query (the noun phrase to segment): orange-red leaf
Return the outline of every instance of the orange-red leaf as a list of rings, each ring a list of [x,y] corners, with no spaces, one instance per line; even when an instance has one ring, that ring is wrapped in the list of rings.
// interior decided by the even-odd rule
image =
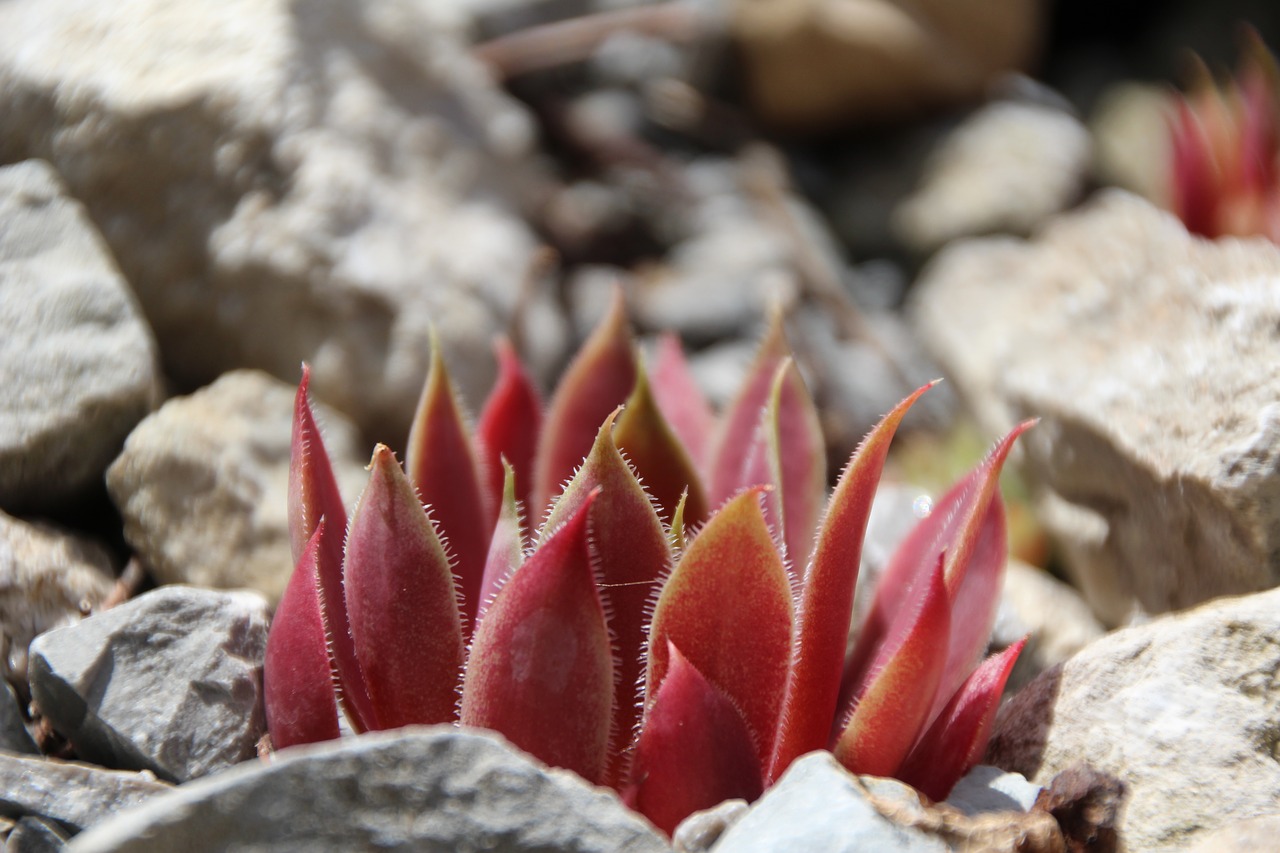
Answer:
[[[344,573],[347,605],[352,637],[375,714],[374,728],[385,729],[408,725],[447,722],[456,718],[457,690],[464,657],[464,644],[454,581],[444,550],[417,497],[389,448],[379,444],[373,454],[370,481],[354,512],[347,540]]]
[[[305,547],[276,610],[268,636],[263,669],[264,704],[268,730],[275,749],[335,739],[339,736],[336,698],[331,681],[331,670],[317,589],[317,555],[326,522],[321,521]]]
[[[478,620],[482,618],[497,591],[509,575],[517,569],[523,559],[524,537],[519,509],[515,497],[515,471],[502,459],[505,474],[500,513],[494,529],[486,562],[478,607]]]
[[[766,766],[776,732],[786,678],[792,628],[792,600],[787,574],[769,532],[760,505],[760,489],[747,490],[733,499],[714,515],[691,542],[667,582],[657,602],[650,631],[646,706],[651,704],[668,670],[667,642],[675,643],[700,672],[725,692],[740,710],[757,744],[761,766]]]
[[[634,768],[635,785],[628,793],[628,801],[660,829],[670,835],[684,818],[697,810],[709,808],[733,797],[753,801],[762,793],[761,770],[755,745],[740,713],[729,698],[689,663],[674,645],[668,644],[669,671],[654,699],[637,746]]]
[[[932,384],[918,389],[887,414],[862,442],[847,465],[827,506],[812,558],[803,580],[796,621],[796,638],[779,736],[769,771],[769,780],[776,780],[798,756],[827,746],[835,715],[864,535],[870,510],[892,438],[907,411]]]
[[[530,513],[539,515],[590,450],[600,424],[611,412],[625,401],[635,383],[637,370],[633,343],[621,291],[616,289],[610,310],[585,343],[565,372],[551,400],[539,443],[534,481],[533,503],[527,508]]]
[[[433,340],[431,366],[411,430],[406,458],[409,479],[423,505],[428,507],[450,550],[461,595],[461,608],[464,618],[464,630],[470,631],[477,613],[481,585],[496,513],[488,508],[467,429],[437,343]]]
[[[517,499],[530,511],[541,511],[531,505],[534,470],[534,459],[541,429],[542,403],[533,384],[509,341],[503,338],[495,346],[499,369],[498,378],[477,420],[476,437],[477,452],[489,506],[498,506],[502,499],[504,486],[504,458],[514,471]]]
[[[708,471],[711,442],[715,434],[716,420],[711,407],[693,375],[677,335],[669,332],[659,336],[651,372],[653,394],[665,418],[688,452],[696,470],[705,476]]]
[[[499,731],[517,746],[549,764],[570,769],[597,785],[603,778],[607,762],[614,688],[614,664],[608,629],[592,572],[587,529],[592,497],[588,497],[562,527],[550,535],[501,589],[477,629],[465,673],[460,722]]]

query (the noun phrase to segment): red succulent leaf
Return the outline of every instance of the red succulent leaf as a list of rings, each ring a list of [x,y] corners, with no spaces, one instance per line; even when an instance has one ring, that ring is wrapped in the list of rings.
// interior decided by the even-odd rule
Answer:
[[[465,630],[469,631],[477,613],[481,585],[496,513],[488,508],[469,436],[437,342],[433,337],[431,366],[411,429],[406,457],[408,474],[422,504],[430,508],[434,520],[447,543],[453,559],[453,570],[458,579]]]
[[[608,756],[615,673],[608,628],[593,574],[588,537],[588,517],[595,494],[589,495],[561,527],[550,535],[500,590],[476,630],[465,672],[461,714],[462,724],[497,730],[517,746],[546,763],[570,769],[594,784],[603,781]]]
[[[1000,471],[1016,439],[1036,422],[1032,420],[1017,425],[972,472],[960,481],[936,503],[930,516],[920,522],[895,551],[884,571],[872,605],[862,625],[855,650],[846,666],[840,703],[845,706],[887,631],[894,614],[906,606],[919,576],[931,569],[939,553],[946,553],[945,581],[952,610],[952,634],[949,641],[942,689],[945,696],[971,668],[984,647],[992,627],[1006,554],[1003,504],[997,490]]]
[[[302,380],[296,396],[292,435],[288,511],[292,539],[295,544],[300,534],[311,538],[323,518],[330,532],[320,538],[315,563],[318,580],[317,593],[328,642],[335,687],[342,705],[353,725],[361,731],[371,728],[374,716],[351,638],[342,577],[343,539],[347,525],[347,517],[327,453],[308,398],[309,370],[304,364]]]
[[[667,643],[668,672],[655,697],[636,748],[633,788],[627,792],[629,804],[648,818],[655,826],[670,835],[681,821],[695,811],[711,807],[733,797],[754,801],[763,790],[758,753],[744,719],[730,698],[690,664],[673,644]]]
[[[1023,639],[984,661],[959,688],[930,728],[922,736],[901,768],[898,777],[936,801],[945,800],[957,781],[978,764],[986,750],[1001,696],[1011,671],[1027,641]]]
[[[742,492],[714,514],[690,544],[664,586],[656,604],[650,629],[646,708],[650,706],[668,670],[668,641],[677,645],[695,667],[729,696],[740,710],[755,739],[761,766],[766,766],[777,727],[786,680],[792,628],[792,596],[787,574],[770,534],[760,504],[760,487]]]
[[[919,604],[901,611],[886,643],[882,646],[861,684],[855,690],[855,704],[834,749],[836,759],[852,773],[885,776],[895,775],[927,722],[931,702],[940,682],[945,658],[937,652],[944,647],[951,626],[944,576],[944,555],[940,555],[934,570],[922,579],[924,589],[912,590]]]
[[[636,381],[637,367],[633,344],[621,290],[615,290],[611,308],[567,368],[551,400],[539,443],[534,478],[533,502],[528,508],[528,512],[540,514],[590,450],[600,424],[611,412],[626,400]]]
[[[644,673],[645,613],[663,576],[669,569],[673,559],[665,530],[649,498],[614,442],[616,410],[603,421],[590,452],[551,510],[542,534],[569,520],[589,501],[593,555],[602,596],[616,645],[618,678],[614,707],[615,729],[619,736],[616,753],[611,757],[609,782],[624,779],[631,738],[638,723],[641,679]]]
[[[742,482],[743,460],[747,458],[758,433],[762,412],[769,401],[778,367],[789,352],[782,325],[781,313],[776,312],[771,315],[769,327],[734,401],[725,413],[711,458],[708,491],[710,505],[718,507],[744,486],[756,484]]]
[[[712,409],[696,380],[685,356],[678,335],[668,332],[659,337],[651,373],[653,393],[658,405],[672,429],[688,452],[696,469],[703,474],[707,472],[711,442],[715,432],[716,420]]]
[[[379,444],[374,452],[369,483],[355,509],[347,539],[344,572],[347,607],[352,636],[374,711],[373,727],[381,729],[452,721],[456,717],[457,693],[464,657],[464,645],[454,579],[442,546],[415,493],[389,448]]]
[[[331,680],[330,662],[317,590],[317,557],[326,522],[321,520],[304,548],[272,620],[266,646],[263,674],[264,704],[267,724],[273,746],[278,749],[294,745],[336,739],[339,735],[337,704]]]
[[[674,509],[684,494],[685,498],[684,516],[686,523],[696,526],[704,521],[708,511],[704,490],[689,455],[669,426],[655,400],[643,369],[637,373],[635,386],[616,422],[614,441],[633,466],[648,492],[656,500],[658,511],[664,521],[670,521]]]
[[[503,498],[504,480],[503,458],[515,471],[518,500],[528,509],[533,508],[531,503],[535,454],[541,429],[542,404],[536,389],[520,362],[510,342],[502,337],[495,345],[499,369],[498,378],[478,418],[475,438],[488,504],[497,507]]]
[[[1212,237],[1217,236],[1216,201],[1218,193],[1216,170],[1207,135],[1196,113],[1188,103],[1180,99],[1175,107],[1176,113],[1170,118],[1171,170],[1170,200],[1173,210],[1191,233]]]
[[[838,481],[819,530],[813,557],[804,576],[796,619],[796,636],[781,725],[769,771],[770,781],[778,779],[794,759],[810,751],[826,747],[835,716],[863,540],[873,499],[893,436],[907,411],[933,383],[919,388],[887,414],[859,445]]]
[[[493,597],[509,575],[518,568],[523,559],[524,537],[520,513],[515,497],[515,471],[503,458],[502,462],[505,473],[501,507],[492,538],[483,576],[478,607],[478,619],[482,618]]]

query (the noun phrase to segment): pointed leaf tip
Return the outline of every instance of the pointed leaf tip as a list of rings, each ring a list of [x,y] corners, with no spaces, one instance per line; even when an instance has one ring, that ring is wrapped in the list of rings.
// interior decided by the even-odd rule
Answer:
[[[500,460],[505,458],[515,472],[517,489],[516,499],[529,510],[536,511],[532,504],[535,453],[538,445],[542,419],[542,401],[509,340],[500,337],[495,345],[499,371],[498,377],[478,419],[475,438],[480,465],[489,504],[497,507],[502,499],[504,483],[504,466]]]

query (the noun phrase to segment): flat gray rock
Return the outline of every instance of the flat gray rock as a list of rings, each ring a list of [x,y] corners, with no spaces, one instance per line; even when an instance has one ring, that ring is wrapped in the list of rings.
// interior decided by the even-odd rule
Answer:
[[[1068,570],[1096,614],[1107,624],[1194,605],[1213,597],[1267,589],[1280,582],[1280,370],[1280,248],[1263,239],[1208,241],[1190,237],[1176,218],[1135,197],[1116,191],[1102,193],[1082,211],[1060,217],[1030,242],[994,238],[952,244],[929,266],[913,294],[916,328],[990,432],[999,434],[1028,416],[1042,421],[1019,442],[1041,518],[1061,542]]]
[[[12,687],[5,680],[0,680],[0,750],[17,753],[38,754],[38,750],[26,727],[20,702]]]
[[[160,583],[182,583],[215,588],[252,588],[276,603],[293,569],[287,517],[287,498],[292,416],[296,388],[259,371],[241,370],[225,374],[211,385],[190,395],[169,400],[135,429],[106,475],[109,491],[124,520],[126,538]],[[339,484],[348,502],[354,502],[368,479],[363,467],[368,458],[350,421],[326,406],[315,407]]]
[[[160,588],[74,625],[43,634],[32,643],[30,676],[33,700],[52,727],[69,739],[80,757],[111,767],[152,771],[159,777],[179,782],[221,770],[255,755],[257,742],[265,730],[261,684],[268,620],[267,602],[251,592],[221,592],[190,587],[170,586]]]
[[[1022,774],[1037,784],[1047,784],[1060,772],[1081,762],[1118,778],[1129,792],[1118,830],[1126,849],[1133,853],[1179,848],[1198,842],[1201,835],[1249,817],[1275,812],[1280,796],[1280,767],[1275,758],[1280,732],[1280,589],[1211,603],[1193,611],[1113,633],[1088,646],[1057,669],[1046,672],[1010,700],[1000,711],[985,762]]]
[[[408,850],[444,853],[499,850],[509,853],[589,852],[658,853],[671,849],[648,823],[625,807],[613,792],[590,786],[570,772],[547,769],[494,737],[442,726],[404,729],[282,751],[271,763],[246,765],[178,788],[170,795],[127,813],[74,839],[69,849],[78,853],[141,853],[196,849],[299,851]]]
[[[532,119],[468,53],[470,35],[448,5],[399,0],[352,4],[343,0],[189,0],[47,1],[0,5],[0,111],[7,125],[0,160],[36,156],[51,160],[104,228],[104,236],[133,286],[159,341],[166,371],[183,387],[199,387],[235,367],[255,367],[292,382],[304,357],[314,365],[315,392],[391,442],[407,431],[427,368],[431,325],[438,331],[460,386],[474,407],[495,374],[490,338],[514,318],[537,239],[503,197],[517,181],[512,172],[528,167],[534,136]],[[561,357],[560,336],[531,340],[544,369]],[[528,295],[544,302],[551,296],[536,288]]]
[[[4,853],[56,853],[64,849],[69,836],[65,830],[46,820],[28,816],[18,820],[5,842]]]
[[[82,205],[68,194],[59,177],[46,162],[30,161],[0,168],[0,320],[0,448],[0,506],[9,511],[45,510],[94,489],[131,428],[158,402],[160,391],[154,341],[128,286]],[[7,112],[6,127],[15,118]]]
[[[46,524],[26,522],[0,512],[0,676],[19,684],[26,683],[28,645],[34,637],[48,630],[77,622],[105,599],[115,583],[111,562],[104,548],[91,540]]]
[[[170,790],[173,786],[156,780],[151,774],[115,771],[85,764],[0,752],[0,813],[14,817],[35,816],[76,831],[85,829],[150,798]]]

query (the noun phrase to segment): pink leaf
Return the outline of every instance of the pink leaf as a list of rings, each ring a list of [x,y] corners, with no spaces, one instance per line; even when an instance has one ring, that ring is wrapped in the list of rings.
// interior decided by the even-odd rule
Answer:
[[[431,366],[410,433],[406,459],[409,478],[421,502],[431,510],[434,520],[448,544],[460,590],[465,632],[470,631],[477,612],[483,574],[496,512],[489,511],[465,424],[437,342],[433,338]]]
[[[520,362],[510,342],[504,338],[496,343],[499,375],[477,422],[476,444],[489,505],[498,506],[503,497],[504,467],[501,461],[504,457],[516,474],[517,498],[529,511],[540,511],[531,504],[534,470],[534,458],[541,429],[542,403],[533,384]]]
[[[668,643],[669,670],[655,697],[638,742],[634,769],[635,784],[628,797],[630,804],[669,836],[683,819],[695,811],[712,807],[731,797],[754,801],[762,791],[761,771],[756,749],[744,720],[732,701],[684,658],[673,644]]]
[[[462,670],[464,647],[454,580],[443,548],[417,497],[389,448],[379,444],[374,452],[369,483],[354,512],[346,546],[345,590],[353,640],[376,718],[373,727],[383,729],[407,725],[447,722],[456,718],[457,690]]]
[[[266,647],[263,674],[264,703],[268,728],[273,746],[278,749],[294,745],[336,739],[339,735],[336,699],[331,680],[330,664],[317,589],[317,555],[326,522],[321,521],[304,548],[272,620]]]
[[[924,579],[924,588],[912,591],[919,605],[903,610],[855,694],[855,705],[834,749],[836,759],[852,773],[885,776],[894,775],[909,753],[915,740],[926,724],[931,700],[938,687],[946,658],[941,653],[949,631],[949,609],[943,576],[943,558],[941,554],[934,570]]]
[[[710,405],[693,375],[677,335],[669,332],[660,336],[651,373],[653,393],[665,418],[688,452],[695,468],[705,475],[709,464],[710,445],[715,431],[716,420]]]
[[[620,289],[615,292],[610,310],[585,343],[565,372],[552,398],[539,442],[534,482],[533,502],[527,510],[540,515],[590,449],[600,424],[611,412],[625,401],[635,383],[637,370],[631,335],[625,312],[625,304]]]
[[[606,418],[586,459],[556,502],[546,522],[544,532],[568,521],[590,500],[590,531],[600,590],[616,645],[618,678],[614,707],[615,730],[620,737],[610,763],[609,782],[624,779],[631,739],[638,722],[647,608],[672,560],[670,544],[649,498],[613,442],[615,412]]]
[[[898,778],[912,785],[935,801],[944,800],[959,779],[977,765],[986,750],[1001,696],[1010,673],[1027,641],[1023,639],[984,661],[959,688],[930,728],[920,739],[901,769]]]
[[[548,764],[566,768],[597,784],[603,779],[608,754],[614,687],[614,664],[608,629],[592,572],[586,525],[593,497],[589,496],[563,526],[550,535],[501,589],[477,629],[466,668],[460,722],[498,731],[518,746]]]
[[[761,766],[766,766],[778,723],[786,677],[792,627],[792,600],[788,578],[765,521],[760,504],[760,488],[740,493],[714,515],[690,543],[657,600],[650,632],[646,706],[651,704],[668,670],[667,642],[675,643],[695,667],[729,696],[741,712],[757,744]]]
[[[516,570],[522,561],[524,538],[519,510],[515,497],[515,471],[502,459],[505,472],[505,479],[499,516],[492,536],[480,593],[478,619],[482,618],[490,602],[507,577]]]
[[[818,535],[814,555],[804,576],[796,622],[796,640],[792,666],[789,674],[781,728],[769,772],[770,780],[777,780],[795,758],[810,751],[826,747],[834,721],[863,542],[869,513],[891,441],[906,412],[932,384],[916,390],[881,420],[853,454],[832,495]]]

